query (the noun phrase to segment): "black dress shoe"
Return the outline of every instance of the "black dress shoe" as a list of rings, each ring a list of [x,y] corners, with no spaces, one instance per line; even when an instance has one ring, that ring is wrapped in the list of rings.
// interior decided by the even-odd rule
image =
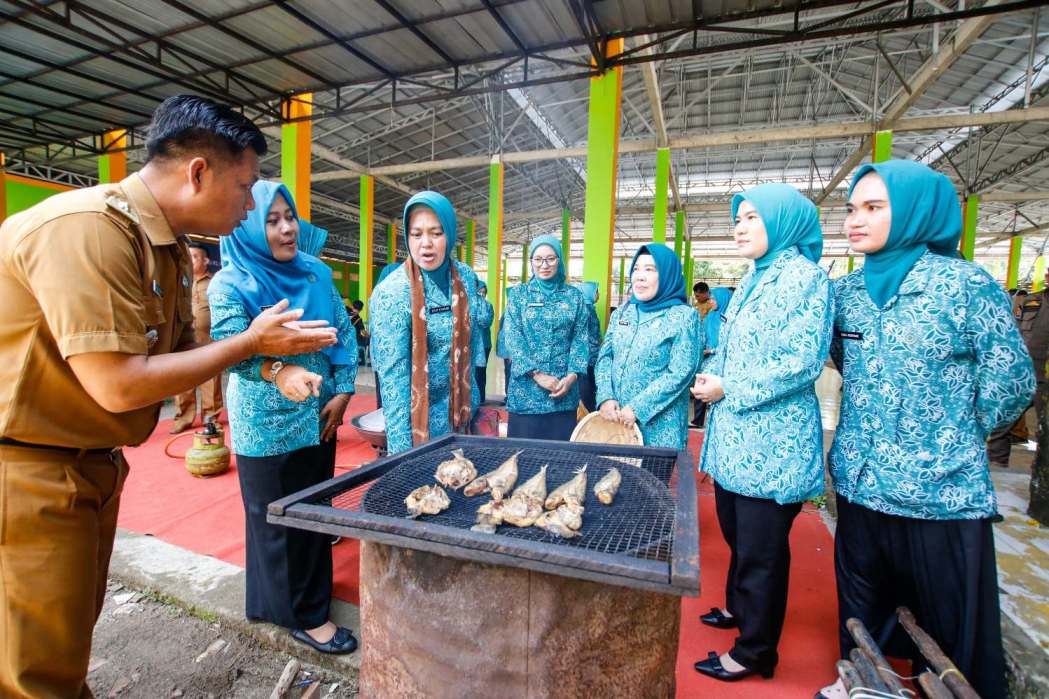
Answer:
[[[763,678],[768,679],[773,678],[773,670],[762,671],[746,668],[740,671],[734,672],[725,669],[721,663],[719,655],[716,652],[710,651],[706,660],[698,661],[695,665],[695,669],[702,674],[723,681],[737,681],[756,674],[760,674]]]
[[[700,616],[700,621],[706,625],[721,629],[731,629],[738,627],[738,621],[734,616],[730,617],[724,615],[721,609],[715,607],[708,613]]]
[[[351,631],[343,627],[338,627],[334,635],[329,641],[322,643],[315,640],[305,630],[294,630],[290,633],[294,639],[309,646],[322,653],[337,655],[353,653],[357,648],[358,644]]]

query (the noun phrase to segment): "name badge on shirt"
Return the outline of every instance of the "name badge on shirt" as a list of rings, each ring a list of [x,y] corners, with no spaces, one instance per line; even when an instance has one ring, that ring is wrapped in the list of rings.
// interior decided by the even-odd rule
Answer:
[[[631,325],[631,321],[629,319],[623,318],[618,321],[619,326],[620,325],[627,326]]]
[[[451,311],[451,305],[445,305],[443,306],[438,306],[429,308],[429,313],[433,314],[440,313],[446,313]]]
[[[727,322],[728,320],[728,319],[724,314],[720,314],[720,317],[723,322]]]
[[[534,303],[530,303],[529,302],[528,307],[544,307],[546,303],[540,302],[536,302]]]
[[[863,333],[848,331],[842,331],[840,330],[835,334],[839,337],[846,340],[855,340],[862,341],[863,337]]]
[[[163,291],[161,287],[155,278],[152,282],[152,290],[155,295],[162,298],[163,296]]]

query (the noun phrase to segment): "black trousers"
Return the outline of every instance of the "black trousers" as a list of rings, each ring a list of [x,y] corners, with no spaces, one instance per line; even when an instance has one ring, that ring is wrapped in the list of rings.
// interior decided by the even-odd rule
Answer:
[[[707,411],[707,403],[697,399],[693,399],[694,414],[692,422],[694,426],[702,427]]]
[[[486,400],[486,381],[487,367],[474,367],[474,376],[475,382],[478,388],[480,399],[482,403]]]
[[[596,402],[596,387],[595,366],[589,366],[586,374],[578,376],[577,381],[579,388],[581,401],[588,412],[593,412],[597,409]]]
[[[246,617],[251,620],[262,620],[293,629],[317,628],[328,620],[332,588],[331,536],[266,523],[266,512],[269,503],[334,476],[335,440],[326,443],[275,456],[265,457],[237,456],[237,467],[246,517]]]
[[[726,583],[726,608],[739,622],[739,635],[729,653],[734,660],[747,668],[764,671],[773,669],[779,661],[777,649],[786,613],[790,564],[789,534],[794,520],[802,507],[801,503],[781,505],[772,500],[738,495],[715,484],[716,511],[721,531],[732,552]]]
[[[504,367],[504,396],[508,396],[509,391],[508,390],[509,383],[511,371],[511,361],[508,357],[503,359]]]
[[[570,410],[541,414],[523,414],[509,413],[508,420],[507,436],[511,438],[542,439],[546,440],[569,441],[577,423],[575,410]]]
[[[844,624],[852,616],[861,620],[887,655],[915,660],[914,675],[925,668],[919,653],[896,619],[895,608],[906,605],[915,615],[919,625],[930,634],[984,699],[995,699],[1007,697],[993,534],[990,520],[921,520],[879,513],[837,496],[838,520],[835,541],[835,563],[839,608],[839,633],[842,658],[855,646]]]

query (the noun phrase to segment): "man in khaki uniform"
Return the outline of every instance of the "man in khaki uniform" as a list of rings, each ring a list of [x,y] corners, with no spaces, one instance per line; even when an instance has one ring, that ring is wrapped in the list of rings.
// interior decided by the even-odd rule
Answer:
[[[0,694],[5,699],[92,697],[85,681],[93,627],[102,605],[122,486],[129,470],[119,447],[141,443],[153,432],[163,397],[183,392],[251,355],[281,355],[315,351],[334,342],[334,332],[309,321],[283,327],[301,316],[281,303],[259,316],[243,334],[193,350],[188,254],[183,234],[232,230],[254,205],[249,189],[258,176],[258,156],[267,149],[262,133],[242,115],[198,97],[178,96],[167,99],[156,111],[147,142],[147,165],[119,183],[62,193],[7,219],[0,228],[0,457]]]
[[[211,314],[207,295],[207,291],[212,275],[208,270],[209,258],[207,249],[198,243],[189,243],[189,250],[192,264],[191,303],[195,342],[199,346],[210,342]],[[201,415],[202,423],[212,420],[217,420],[223,407],[222,380],[221,374],[202,383],[200,387],[201,399]],[[196,399],[197,389],[195,388],[176,396],[176,415],[170,433],[175,434],[181,433],[192,426],[195,420],[197,403]]]

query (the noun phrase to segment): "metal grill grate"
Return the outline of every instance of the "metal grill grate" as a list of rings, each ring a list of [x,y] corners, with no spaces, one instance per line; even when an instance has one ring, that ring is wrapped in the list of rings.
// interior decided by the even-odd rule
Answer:
[[[668,561],[671,553],[674,517],[674,499],[669,488],[675,460],[664,457],[647,457],[640,459],[602,456],[599,451],[584,453],[554,449],[526,449],[518,458],[519,486],[547,464],[547,493],[573,477],[582,466],[587,465],[588,484],[581,536],[570,539],[562,539],[537,527],[500,526],[495,535],[575,547],[612,554],[622,554],[658,561]],[[417,487],[436,483],[434,476],[437,466],[452,456],[449,448],[422,453],[403,462],[377,480],[321,501],[335,508],[392,517],[406,517],[405,497]],[[447,490],[452,506],[438,515],[424,515],[420,520],[457,529],[469,529],[476,521],[477,508],[490,500],[490,495],[467,497],[460,491]],[[500,465],[517,450],[504,448],[464,447],[464,455],[473,462],[481,475]],[[599,502],[593,493],[593,486],[614,466],[623,474],[620,488],[612,504],[607,506]]]

